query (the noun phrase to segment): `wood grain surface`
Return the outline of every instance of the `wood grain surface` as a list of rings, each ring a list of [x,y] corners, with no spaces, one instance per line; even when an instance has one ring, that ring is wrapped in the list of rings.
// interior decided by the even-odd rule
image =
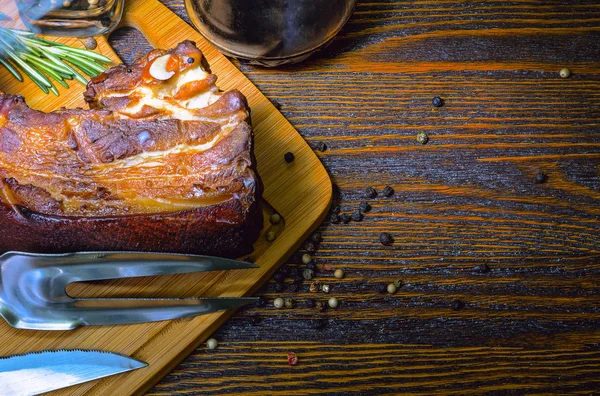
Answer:
[[[273,280],[257,294],[267,297],[267,306],[241,310],[213,335],[221,343],[215,351],[199,348],[148,393],[152,395],[215,394],[376,394],[395,393],[448,394],[596,394],[600,392],[600,4],[596,1],[359,1],[355,13],[339,37],[325,51],[297,66],[269,69],[240,64],[242,71],[272,100],[312,146],[324,141],[327,151],[316,151],[335,183],[334,204],[349,214],[364,200],[364,188],[374,186],[380,193],[362,222],[335,225],[327,221],[320,228],[323,238],[314,255],[318,268],[316,279],[333,286],[329,295],[310,293],[307,280],[296,293],[288,277],[279,293]],[[112,41],[124,58],[142,50],[144,43],[133,30],[114,33]],[[323,302],[332,295],[338,298],[341,306],[321,312],[304,305],[309,297]],[[295,298],[296,308],[277,310],[272,307],[274,297]],[[404,285],[393,295],[378,292],[379,286],[400,279]],[[186,20],[182,0],[169,0],[164,3]],[[386,248],[377,242],[380,232],[391,233],[394,244]],[[304,268],[297,253],[288,260],[287,268]],[[299,365],[289,366],[286,359],[289,351],[297,352]],[[337,281],[329,268],[343,268],[347,277]],[[430,101],[438,94],[446,101],[442,108],[433,108]],[[421,145],[415,141],[418,132],[429,134],[429,144]],[[396,190],[388,199],[380,192],[387,184]],[[566,66],[573,74],[564,80],[557,73]],[[547,176],[545,183],[534,183],[539,170]]]
[[[156,0],[127,0],[121,25],[137,27],[158,48],[172,48],[185,39],[193,40],[202,51],[213,72],[219,79],[217,86],[224,91],[237,89],[247,98],[251,111],[257,169],[261,179],[264,222],[260,236],[254,244],[254,251],[246,258],[258,265],[255,269],[239,271],[222,271],[75,283],[68,286],[67,291],[70,296],[110,298],[122,297],[147,298],[241,297],[253,295],[273,275],[288,256],[294,252],[326,216],[332,199],[332,186],[329,176],[314,152],[271,102],[233,65],[189,26]],[[0,318],[0,357],[49,349],[96,349],[120,353],[148,363],[146,367],[123,374],[89,382],[57,391],[55,395],[116,395],[121,396],[144,393],[210,336],[234,311],[230,310],[173,320],[131,325],[84,326],[68,331],[36,331],[14,328]],[[0,71],[0,90],[10,94],[21,94],[34,109],[47,111],[66,106],[84,106],[82,85],[60,90],[60,96],[45,95],[29,78],[19,83],[3,67]],[[1,11],[9,17],[10,26],[18,26],[19,20],[15,3],[0,0]],[[98,50],[115,61],[120,61],[102,36],[98,41]],[[53,38],[77,46],[82,46],[81,38]],[[293,152],[297,159],[292,163],[286,163],[284,156],[287,151]],[[276,224],[270,224],[269,219],[276,212],[282,219]],[[276,237],[269,241],[267,234],[272,232]],[[4,394],[0,383],[0,394]]]

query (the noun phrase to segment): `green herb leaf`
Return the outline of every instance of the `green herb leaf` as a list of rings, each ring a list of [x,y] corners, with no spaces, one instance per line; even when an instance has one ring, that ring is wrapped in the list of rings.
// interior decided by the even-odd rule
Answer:
[[[65,80],[75,79],[85,85],[89,81],[72,66],[75,66],[84,73],[92,77],[106,70],[105,64],[112,61],[103,55],[90,50],[71,47],[66,45],[37,37],[31,32],[22,30],[0,27],[0,64],[7,68],[10,73],[19,81],[23,81],[23,77],[18,68],[46,93],[52,92],[58,96],[58,91],[47,76],[65,87],[69,87]]]

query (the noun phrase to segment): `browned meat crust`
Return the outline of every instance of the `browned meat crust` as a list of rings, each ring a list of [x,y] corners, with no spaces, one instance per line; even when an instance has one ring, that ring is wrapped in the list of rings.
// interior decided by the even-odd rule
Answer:
[[[190,253],[237,257],[249,253],[262,228],[261,184],[256,172],[249,110],[245,97],[236,90],[222,93],[215,86],[216,77],[211,74],[201,53],[192,42],[186,41],[169,51],[153,50],[132,66],[119,65],[90,81],[84,96],[91,110],[67,110],[45,113],[30,109],[22,97],[0,94],[0,251],[17,250],[40,252],[57,252],[95,250],[122,250]],[[151,66],[155,62],[163,61],[167,68],[157,73]]]

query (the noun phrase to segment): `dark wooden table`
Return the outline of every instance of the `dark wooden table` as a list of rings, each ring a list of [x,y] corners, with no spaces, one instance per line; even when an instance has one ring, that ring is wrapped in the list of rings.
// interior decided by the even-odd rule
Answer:
[[[269,304],[240,311],[213,335],[220,343],[216,350],[198,349],[152,389],[150,395],[197,394],[248,394],[252,395],[421,393],[426,394],[542,394],[553,393],[592,394],[600,392],[600,7],[598,1],[392,1],[360,2],[344,31],[326,51],[295,67],[267,69],[238,64],[242,71],[272,100],[312,146],[324,141],[328,149],[317,152],[335,183],[334,204],[350,215],[364,199],[374,207],[361,222],[334,224],[327,220],[319,229],[323,238],[316,251],[317,279],[332,286],[330,295],[309,293],[307,280],[296,293],[288,277],[279,293],[273,280],[260,291]],[[135,31],[118,31],[111,39],[126,62],[147,48]],[[311,297],[323,302],[332,295],[338,298],[341,306],[321,312],[304,304]],[[296,308],[276,310],[271,305],[276,296],[296,299]],[[188,22],[182,0],[169,0],[164,2]],[[394,295],[379,292],[380,286],[398,280],[403,284]],[[386,248],[378,242],[380,232],[390,232],[395,242]],[[364,189],[371,185],[381,193],[376,199],[365,199]],[[300,357],[298,366],[288,366],[287,353],[293,351]],[[302,268],[298,254],[288,260],[287,268]],[[331,276],[334,269],[343,268],[347,276],[340,281]],[[427,133],[430,141],[423,146],[415,140],[419,132]],[[434,108],[430,103],[437,94],[444,99],[444,107]],[[387,184],[396,191],[390,198],[380,195]],[[572,70],[569,78],[558,77],[563,66]]]

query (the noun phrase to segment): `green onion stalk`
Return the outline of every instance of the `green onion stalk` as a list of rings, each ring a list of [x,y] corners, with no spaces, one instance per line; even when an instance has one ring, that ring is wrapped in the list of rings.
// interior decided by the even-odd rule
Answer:
[[[105,64],[111,62],[109,58],[90,50],[71,47],[66,45],[37,37],[32,32],[10,28],[0,27],[0,65],[4,66],[17,80],[23,81],[22,73],[29,77],[46,94],[50,92],[59,95],[53,81],[67,88],[70,87],[65,80],[76,80],[86,85],[88,81],[83,75],[93,77],[106,70]]]

